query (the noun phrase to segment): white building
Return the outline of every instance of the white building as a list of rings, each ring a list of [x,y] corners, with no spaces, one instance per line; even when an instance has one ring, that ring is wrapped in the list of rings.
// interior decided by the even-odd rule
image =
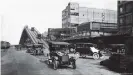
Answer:
[[[117,23],[117,11],[105,9],[88,8],[86,7],[80,7],[78,3],[74,3],[71,2],[67,4],[69,5],[62,11],[62,28],[67,28],[76,27],[80,25],[81,23],[88,22],[100,22],[113,23]]]

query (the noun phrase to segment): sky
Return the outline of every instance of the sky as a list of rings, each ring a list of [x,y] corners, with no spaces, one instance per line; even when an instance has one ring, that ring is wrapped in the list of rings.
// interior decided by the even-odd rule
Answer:
[[[83,7],[94,8],[109,9],[113,10],[117,10],[117,0],[0,0],[0,26],[1,24],[0,30],[1,32],[0,37],[1,35],[0,40],[8,41],[12,44],[18,44],[21,36],[21,34],[25,25],[28,25],[30,27],[34,27],[39,31],[42,33],[46,31],[47,31],[48,28],[61,28],[62,26],[62,10],[65,9],[69,2],[75,2],[79,3],[79,6]]]

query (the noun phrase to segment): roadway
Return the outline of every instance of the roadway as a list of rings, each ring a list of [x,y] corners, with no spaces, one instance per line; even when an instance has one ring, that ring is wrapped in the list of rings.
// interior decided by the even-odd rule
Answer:
[[[52,69],[52,67],[48,66],[45,61],[46,61],[47,58],[43,56],[34,56],[29,54],[24,51],[26,50],[17,51],[16,49],[12,48],[9,49],[4,51],[1,51],[2,54],[1,59],[1,75],[121,75],[118,73],[116,73],[107,69],[104,67],[99,65],[99,62],[104,59],[96,60],[94,60],[90,57],[85,59],[81,58],[80,58],[76,61],[77,67],[76,69],[72,69],[71,67],[60,67],[59,69],[55,70]]]

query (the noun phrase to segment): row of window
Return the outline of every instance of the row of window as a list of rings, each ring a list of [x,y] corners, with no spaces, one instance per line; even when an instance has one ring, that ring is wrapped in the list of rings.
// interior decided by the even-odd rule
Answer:
[[[120,17],[119,20],[120,25],[125,24],[123,23],[128,24],[133,23],[133,15],[126,15],[128,16]]]
[[[73,8],[69,9],[72,10],[76,10]]]
[[[132,29],[131,25],[127,26],[121,26],[119,27],[120,31],[124,31],[125,32],[130,31],[130,33]]]
[[[79,16],[79,13],[75,12],[71,12],[70,15]]]
[[[133,10],[133,3],[128,3],[130,4],[126,4],[125,6],[120,6],[119,10],[120,12],[120,14],[127,12],[129,12]]]

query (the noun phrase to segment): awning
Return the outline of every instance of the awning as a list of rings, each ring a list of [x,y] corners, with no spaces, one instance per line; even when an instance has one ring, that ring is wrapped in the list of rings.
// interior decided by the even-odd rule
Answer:
[[[65,45],[71,45],[69,43],[65,42],[61,42],[51,41],[50,43],[54,44]]]

